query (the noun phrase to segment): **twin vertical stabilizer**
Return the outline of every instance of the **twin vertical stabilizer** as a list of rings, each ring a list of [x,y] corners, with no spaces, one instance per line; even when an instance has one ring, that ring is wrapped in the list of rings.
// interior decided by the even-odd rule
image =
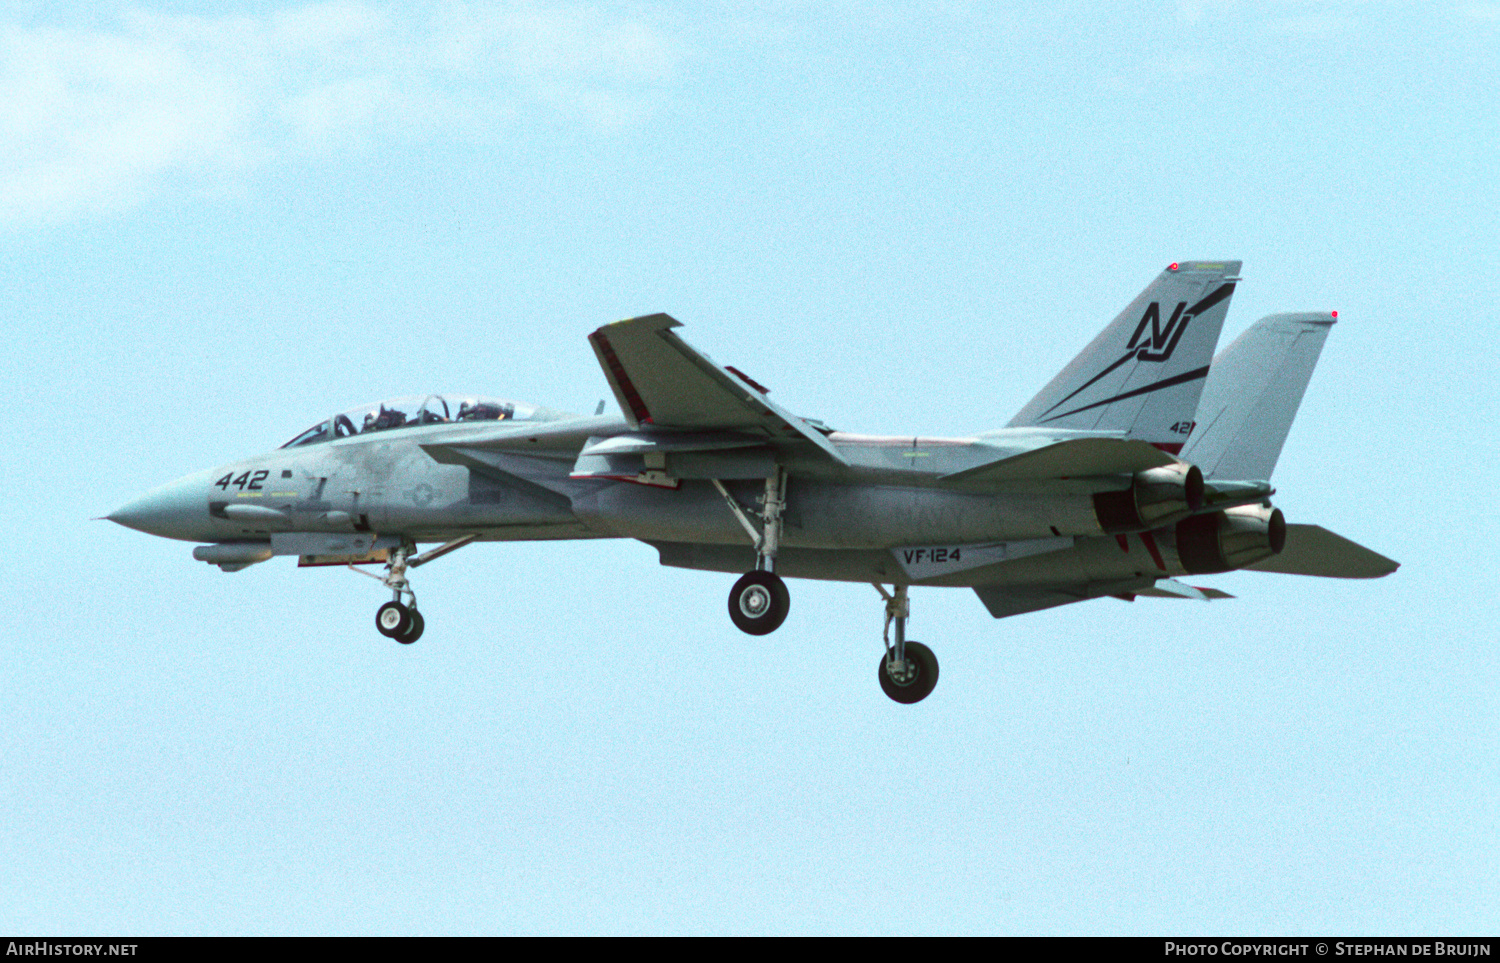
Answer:
[[[1335,317],[1329,312],[1275,314],[1258,321],[1215,358],[1198,409],[1197,424],[1180,457],[1199,466],[1207,479],[1270,479]]]
[[[1127,438],[1147,441],[1175,454],[1187,440],[1241,265],[1240,261],[1201,262],[1179,262],[1168,267],[1094,340],[1009,422],[1009,427],[1041,427],[1124,432]]]

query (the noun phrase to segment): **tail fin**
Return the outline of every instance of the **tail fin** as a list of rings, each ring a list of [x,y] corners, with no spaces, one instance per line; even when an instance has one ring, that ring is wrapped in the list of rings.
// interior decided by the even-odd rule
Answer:
[[[1186,440],[1242,262],[1219,262],[1184,262],[1167,267],[1120,315],[1009,422],[1010,427],[1048,426],[1072,429],[1124,431],[1129,438],[1144,440],[1175,454]]]
[[[1198,466],[1206,478],[1269,480],[1335,317],[1324,312],[1275,314],[1258,321],[1215,358],[1197,413],[1197,423],[1180,457]]]

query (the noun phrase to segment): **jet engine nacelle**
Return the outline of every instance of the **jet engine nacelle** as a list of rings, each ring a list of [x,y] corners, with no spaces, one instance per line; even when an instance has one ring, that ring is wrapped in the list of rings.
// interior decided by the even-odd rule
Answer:
[[[1191,515],[1202,507],[1205,487],[1203,475],[1197,466],[1182,463],[1136,472],[1129,488],[1120,491],[1096,493],[1093,497],[1096,516],[1103,532],[1113,534],[1140,531],[1160,527]]]
[[[1177,523],[1175,530],[1176,552],[1183,567],[1189,574],[1211,574],[1242,568],[1281,552],[1286,543],[1287,527],[1281,510],[1264,505],[1248,505],[1191,517]]]

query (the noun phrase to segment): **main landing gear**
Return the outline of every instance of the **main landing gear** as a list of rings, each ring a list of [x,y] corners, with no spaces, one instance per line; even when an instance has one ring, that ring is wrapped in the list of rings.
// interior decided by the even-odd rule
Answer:
[[[754,543],[757,556],[756,569],[743,575],[734,585],[729,595],[728,604],[729,615],[735,626],[747,634],[762,635],[771,633],[782,625],[789,611],[789,592],[783,580],[773,572],[780,543],[787,477],[785,471],[778,466],[766,482],[766,490],[762,501],[761,524],[759,532],[743,509],[718,479],[711,480]]]
[[[874,584],[876,589],[886,601],[884,639],[886,650],[879,663],[878,674],[880,685],[887,696],[898,703],[911,704],[926,698],[934,689],[938,679],[939,669],[937,660],[931,649],[919,642],[905,639],[906,620],[909,616],[908,588],[904,585],[894,586],[894,595],[886,591],[882,585]],[[895,639],[892,643],[890,630],[895,623]]]
[[[478,535],[467,535],[419,555],[413,555],[415,544],[408,541],[391,551],[384,576],[363,571],[350,564],[350,570],[379,580],[393,592],[393,599],[379,607],[375,620],[377,629],[381,634],[402,644],[410,645],[420,638],[425,628],[425,621],[417,608],[416,597],[406,576],[407,570],[424,564],[474,541]]]
[[[782,532],[787,480],[786,471],[779,466],[766,480],[759,529],[718,478],[711,481],[756,546],[756,568],[738,579],[729,593],[728,610],[735,627],[750,635],[767,635],[782,625],[789,611],[789,593],[783,580],[773,572]],[[884,640],[886,651],[879,662],[878,675],[883,692],[897,703],[916,704],[933,692],[939,676],[938,662],[932,650],[922,643],[905,639],[906,622],[909,615],[908,586],[895,584],[891,593],[879,584],[873,585],[886,601]],[[896,631],[892,642],[891,631],[893,623]]]

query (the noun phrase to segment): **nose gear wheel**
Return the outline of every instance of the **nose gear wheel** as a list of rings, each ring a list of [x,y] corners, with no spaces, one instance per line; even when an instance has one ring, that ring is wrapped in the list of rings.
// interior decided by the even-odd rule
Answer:
[[[383,635],[404,644],[414,643],[423,634],[425,622],[419,611],[396,601],[384,603],[377,611],[376,620],[377,630]]]
[[[413,608],[410,612],[410,623],[406,631],[393,637],[397,642],[408,645],[414,643],[422,634],[425,628],[425,621],[418,611]]]
[[[393,601],[383,604],[376,612],[376,628],[384,636],[394,638],[409,627],[411,610],[398,601]]]

